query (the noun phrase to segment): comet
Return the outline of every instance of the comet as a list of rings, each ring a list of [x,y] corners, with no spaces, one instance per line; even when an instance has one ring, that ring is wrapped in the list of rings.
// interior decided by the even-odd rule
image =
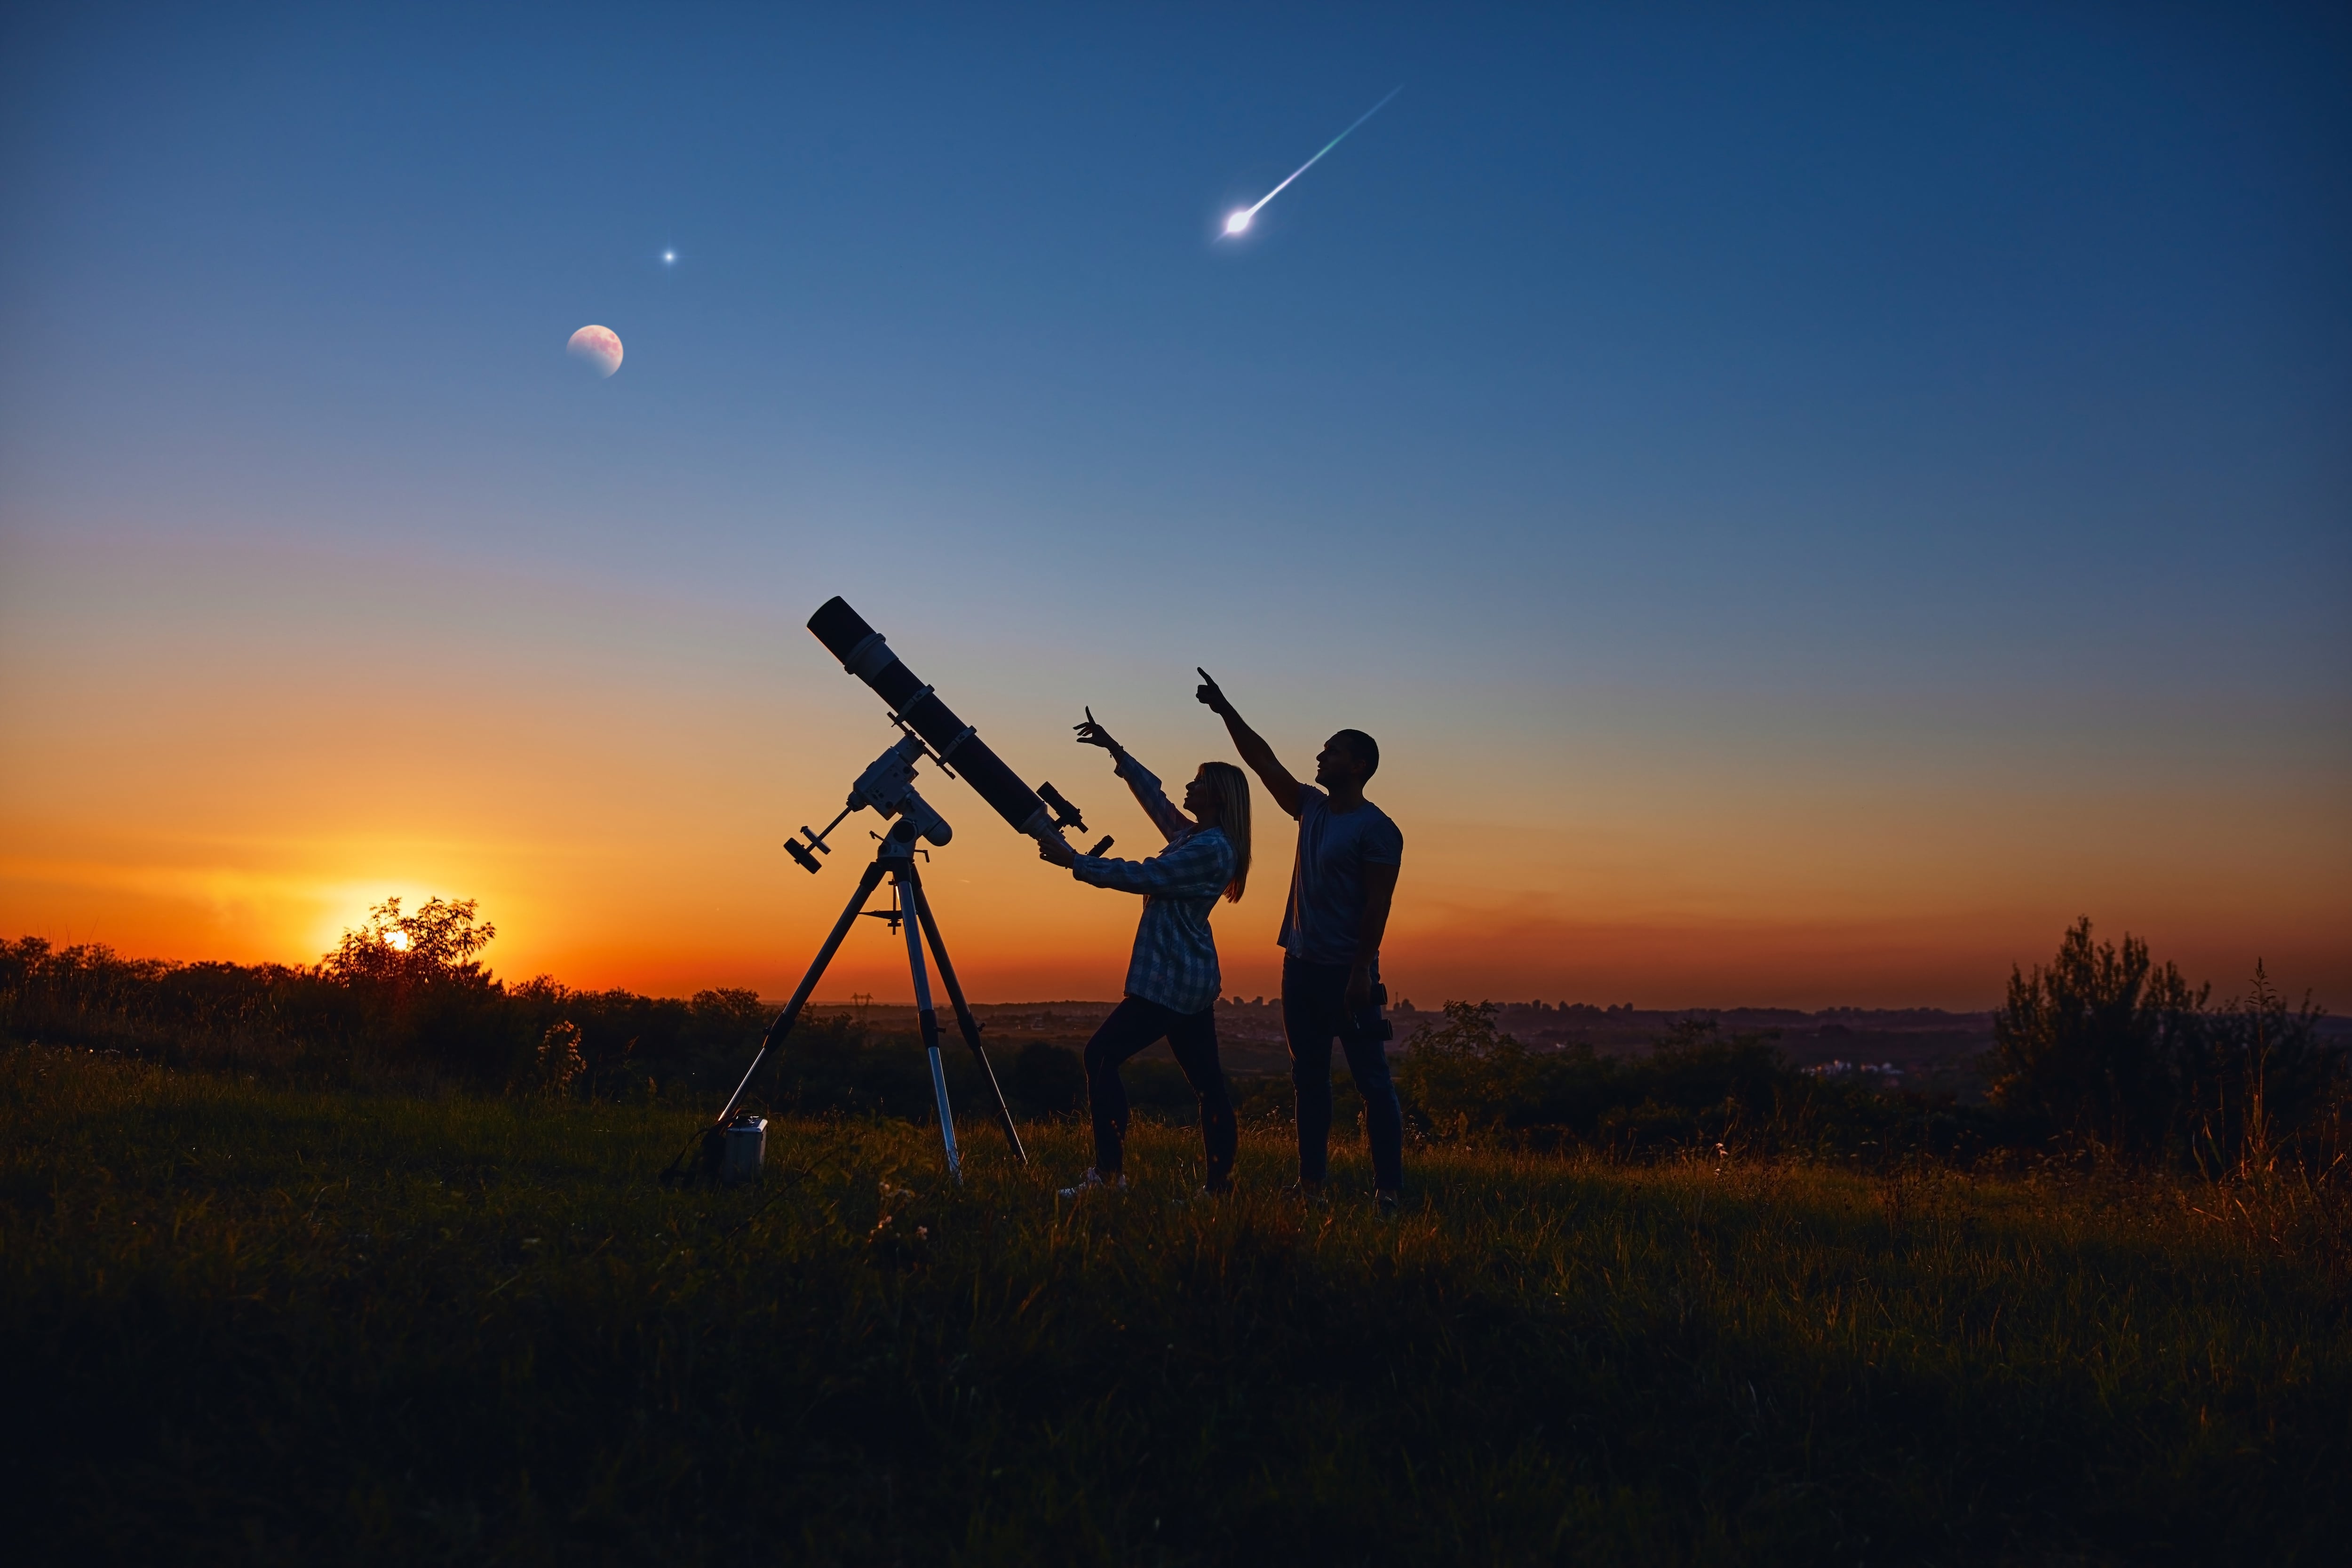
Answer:
[[[1258,212],[1291,184],[1336,147],[1349,134],[1374,115],[1402,89],[1400,84],[1259,200],[1249,207],[1234,210],[1225,219],[1222,237],[1239,237],[1250,228]]]

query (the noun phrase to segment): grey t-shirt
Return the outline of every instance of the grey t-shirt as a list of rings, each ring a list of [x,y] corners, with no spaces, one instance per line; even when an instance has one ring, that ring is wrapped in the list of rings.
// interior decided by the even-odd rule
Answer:
[[[1353,963],[1366,900],[1362,868],[1367,865],[1401,866],[1402,836],[1394,823],[1370,801],[1345,814],[1332,812],[1327,794],[1311,785],[1302,785],[1297,844],[1288,904],[1278,940],[1291,959],[1316,963]]]

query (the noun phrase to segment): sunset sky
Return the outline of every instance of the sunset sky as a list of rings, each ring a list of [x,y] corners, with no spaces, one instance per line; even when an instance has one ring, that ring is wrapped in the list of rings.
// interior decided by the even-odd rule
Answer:
[[[1149,832],[1099,754],[1068,742],[1083,703],[1171,783],[1230,747],[1191,691],[1204,664],[1302,776],[1332,728],[1371,731],[1387,759],[1371,789],[1407,840],[1387,966],[1399,994],[1690,1005],[1989,1005],[2082,913],[2231,992],[2261,959],[2289,991],[2352,1007],[2352,25],[2340,6],[1745,6],[860,8],[32,5],[0,19],[0,929],[165,958],[310,961],[384,894],[478,898],[497,972],[678,994],[718,984],[787,992],[851,888],[869,816],[814,879],[781,851],[894,738],[878,704],[801,628],[840,592],[1029,780],[1051,779],[1130,849]],[[1137,905],[1045,868],[961,784],[928,781],[958,835],[928,871],[971,991],[985,1000],[1116,995]],[[1229,994],[1273,994],[1289,837],[1263,793],[1251,897],[1215,917]],[[903,955],[868,931],[824,992],[906,995]],[[1216,230],[1400,83],[1397,98],[1228,242]],[[584,323],[618,332],[625,363],[599,381],[563,353]]]

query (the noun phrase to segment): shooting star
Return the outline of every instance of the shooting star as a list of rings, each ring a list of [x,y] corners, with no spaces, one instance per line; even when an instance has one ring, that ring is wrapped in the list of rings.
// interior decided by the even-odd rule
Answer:
[[[1233,212],[1226,217],[1222,237],[1236,237],[1247,231],[1258,212],[1284,189],[1326,155],[1350,133],[1375,114],[1402,89],[1401,85],[1387,95],[1254,205]]]

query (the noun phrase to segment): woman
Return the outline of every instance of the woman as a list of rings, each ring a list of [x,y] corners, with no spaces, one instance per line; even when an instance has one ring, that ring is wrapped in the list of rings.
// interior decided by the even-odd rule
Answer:
[[[1103,747],[1169,846],[1160,855],[1139,862],[1080,855],[1055,836],[1041,840],[1041,858],[1070,868],[1079,881],[1146,895],[1122,1000],[1091,1038],[1084,1051],[1096,1149],[1094,1164],[1065,1198],[1123,1185],[1123,1142],[1129,1112],[1118,1069],[1124,1062],[1164,1036],[1199,1100],[1206,1155],[1206,1191],[1222,1192],[1230,1181],[1237,1143],[1237,1125],[1217,1052],[1213,1008],[1221,991],[1221,976],[1208,918],[1220,894],[1237,902],[1244,891],[1250,860],[1249,793],[1244,774],[1233,763],[1205,762],[1186,788],[1181,812],[1168,800],[1158,779],[1124,751],[1090,716],[1076,728],[1079,742]]]

